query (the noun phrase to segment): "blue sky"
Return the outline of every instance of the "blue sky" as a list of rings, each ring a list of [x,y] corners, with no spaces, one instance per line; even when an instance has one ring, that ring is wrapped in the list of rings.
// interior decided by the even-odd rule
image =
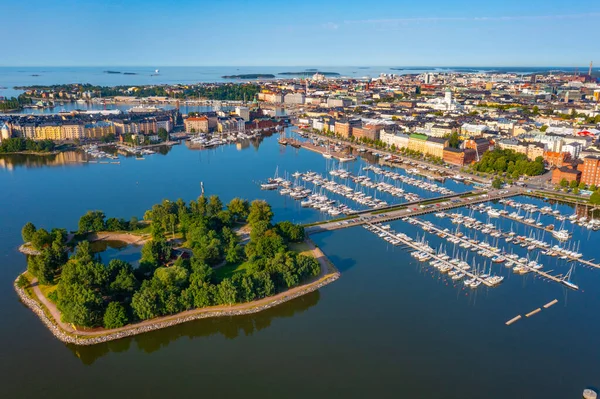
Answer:
[[[225,1],[87,0],[34,0],[18,1],[0,0],[4,36],[11,39],[3,42],[0,66],[100,66],[104,65],[169,66],[233,65],[238,66],[366,65],[397,66],[584,66],[600,54],[596,31],[600,17],[600,2],[572,0],[567,1],[541,0],[464,1],[432,0],[428,1],[380,0],[373,1],[335,0],[274,1],[270,0]]]

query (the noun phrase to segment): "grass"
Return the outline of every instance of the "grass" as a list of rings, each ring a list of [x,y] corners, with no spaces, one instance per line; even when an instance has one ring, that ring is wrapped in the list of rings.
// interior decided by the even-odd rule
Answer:
[[[309,256],[313,257],[313,253],[310,247],[307,243],[303,241],[303,242],[289,244],[289,249],[303,255]]]
[[[549,193],[543,192],[533,191],[529,193],[526,193],[526,195],[531,195],[538,196],[544,198],[549,198],[561,200],[565,202],[583,204],[583,205],[590,204],[589,199],[584,197],[579,197],[563,193]]]
[[[247,269],[250,264],[249,262],[242,262],[244,263],[227,264],[218,268],[214,269],[214,276],[216,280],[220,282],[226,278],[232,278],[234,275],[242,273],[245,274]]]
[[[340,218],[339,218],[327,220],[316,222],[311,223],[307,224],[304,224],[303,227],[308,227],[335,222],[352,219],[357,217],[357,215],[350,215]]]

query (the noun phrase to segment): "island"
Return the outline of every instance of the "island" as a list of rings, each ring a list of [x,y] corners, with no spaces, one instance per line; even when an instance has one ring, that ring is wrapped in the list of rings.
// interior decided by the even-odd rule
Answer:
[[[236,75],[228,75],[220,76],[224,79],[270,79],[275,78],[275,75],[271,74],[240,74]]]
[[[21,229],[25,244],[19,249],[28,255],[28,268],[15,280],[14,287],[22,302],[35,312],[55,336],[64,342],[80,345],[91,345],[118,339],[202,318],[239,315],[259,312],[313,291],[336,280],[340,275],[317,247],[305,237],[304,227],[285,221],[272,224],[273,213],[269,204],[262,200],[248,201],[235,197],[225,207],[219,197],[203,195],[187,204],[182,200],[160,202],[144,213],[144,221],[107,218],[102,211],[90,211],[80,218],[77,231],[69,233],[64,229],[56,228],[49,231],[28,223]],[[118,240],[130,245],[141,245],[141,259],[137,267],[117,258],[105,264],[91,246],[101,240]]]
[[[279,75],[290,76],[304,76],[306,75],[318,73],[324,76],[340,76],[340,74],[336,72],[323,72],[315,70],[305,70],[307,71],[293,72],[285,72],[279,73]]]
[[[436,69],[437,68],[431,67],[392,67],[391,70],[397,70],[401,71],[406,70],[430,70],[432,71]]]

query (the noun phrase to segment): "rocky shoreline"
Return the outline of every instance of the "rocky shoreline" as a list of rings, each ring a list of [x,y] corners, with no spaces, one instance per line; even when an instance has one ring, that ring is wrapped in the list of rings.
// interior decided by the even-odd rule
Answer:
[[[24,289],[18,287],[15,280],[13,286],[21,301],[35,313],[52,333],[57,338],[63,342],[82,346],[93,345],[111,341],[144,333],[169,327],[191,321],[196,320],[215,317],[234,316],[252,314],[274,307],[278,305],[315,291],[335,281],[341,276],[337,271],[325,279],[307,284],[305,288],[293,294],[271,301],[264,305],[245,309],[205,312],[180,317],[170,316],[176,318],[166,321],[157,321],[151,324],[138,327],[133,326],[129,329],[113,333],[109,333],[97,337],[85,338],[80,338],[73,334],[67,333],[48,317],[39,303],[27,295]]]
[[[33,255],[35,256],[40,255],[40,251],[37,250],[26,246],[26,244],[23,244],[18,248],[19,252],[20,252],[26,255]]]

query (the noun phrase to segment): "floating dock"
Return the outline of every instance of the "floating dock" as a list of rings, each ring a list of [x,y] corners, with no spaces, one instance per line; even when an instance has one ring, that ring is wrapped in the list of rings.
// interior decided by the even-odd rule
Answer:
[[[540,312],[541,312],[541,308],[538,308],[526,314],[526,317],[530,317]]]
[[[521,315],[517,315],[517,316],[510,320],[505,323],[507,326],[512,324],[517,321],[521,319],[522,317]]]
[[[557,303],[559,302],[557,301],[559,300],[555,299],[554,300],[544,305],[543,304],[543,308],[547,309]]]

